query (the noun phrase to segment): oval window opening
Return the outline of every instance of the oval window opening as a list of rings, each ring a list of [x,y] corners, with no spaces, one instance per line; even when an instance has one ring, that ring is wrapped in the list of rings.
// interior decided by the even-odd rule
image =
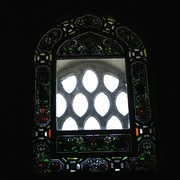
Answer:
[[[67,106],[67,103],[64,97],[59,93],[57,93],[56,96],[56,116],[59,117],[63,115],[66,110]]]
[[[77,80],[75,76],[74,75],[66,78],[61,82],[65,91],[69,93],[73,92],[73,91],[75,88],[77,84]]]
[[[98,94],[95,99],[94,105],[97,112],[102,116],[104,116],[108,111],[110,107],[110,103],[108,98],[105,94],[101,92],[101,93]]]
[[[119,79],[118,79],[115,77],[111,75],[105,74],[104,76],[104,80],[103,78],[105,86],[110,92],[114,92],[117,88],[119,84]]]
[[[78,130],[78,126],[76,122],[73,118],[69,117],[70,118],[67,118],[63,124],[62,129],[62,130],[66,131],[64,130]]]
[[[112,116],[108,121],[106,127],[107,130],[114,129],[122,129],[122,125],[120,121],[116,116]]]
[[[128,103],[127,94],[124,92],[122,92],[117,96],[116,101],[116,106],[119,112],[124,116],[126,116],[129,112],[128,107]]]
[[[99,130],[100,129],[100,125],[98,121],[93,117],[92,116],[90,117],[86,120],[84,127],[84,130]]]
[[[73,101],[73,104],[72,104],[74,112],[80,117],[82,117],[86,112],[88,108],[88,102],[86,97],[81,93],[80,93],[76,95]]]
[[[98,83],[98,79],[95,73],[91,70],[87,70],[84,75],[82,80],[83,82],[83,86],[84,84],[85,89],[91,93],[97,88]]]

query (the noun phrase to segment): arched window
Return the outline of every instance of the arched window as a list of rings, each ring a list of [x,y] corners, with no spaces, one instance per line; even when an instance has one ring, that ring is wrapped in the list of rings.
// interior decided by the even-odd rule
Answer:
[[[87,14],[81,17],[76,18],[64,21],[46,33],[39,42],[34,53],[35,85],[34,118],[33,141],[33,168],[34,172],[48,173],[49,172],[79,172],[83,171],[98,172],[105,171],[109,172],[114,171],[139,170],[157,170],[156,155],[156,145],[155,122],[150,102],[150,98],[148,75],[148,64],[149,58],[145,43],[132,31],[127,27],[122,25],[114,19]]]

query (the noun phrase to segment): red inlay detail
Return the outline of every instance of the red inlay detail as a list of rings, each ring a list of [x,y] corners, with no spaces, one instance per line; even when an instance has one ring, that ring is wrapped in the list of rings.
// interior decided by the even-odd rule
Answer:
[[[48,132],[48,137],[51,138],[51,129],[49,129]]]
[[[46,122],[50,119],[46,116],[40,116],[42,115],[36,117],[36,121],[41,122]]]
[[[40,114],[43,115],[44,115],[46,111],[45,107],[42,107],[40,110]]]
[[[140,135],[139,134],[139,129],[137,128],[135,128],[136,132],[136,136]]]

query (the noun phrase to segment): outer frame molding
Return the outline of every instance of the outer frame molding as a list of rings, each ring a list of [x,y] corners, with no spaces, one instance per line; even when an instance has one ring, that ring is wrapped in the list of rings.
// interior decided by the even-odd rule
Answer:
[[[81,17],[65,21],[50,30],[42,37],[37,46],[34,55],[35,88],[34,111],[33,148],[33,172],[46,173],[59,172],[75,172],[88,171],[92,172],[109,171],[144,170],[157,170],[156,155],[156,139],[154,118],[152,114],[149,89],[148,76],[148,62],[149,58],[145,43],[131,30],[113,19],[104,17],[99,17],[88,14]],[[128,77],[130,96],[131,106],[131,112],[132,126],[131,133],[133,140],[132,153],[123,153],[120,151],[114,154],[110,152],[103,156],[95,154],[92,156],[88,154],[82,156],[76,152],[70,155],[63,155],[63,153],[57,156],[53,155],[52,150],[53,139],[56,139],[53,128],[53,122],[54,121],[52,114],[52,83],[54,62],[58,59],[63,58],[90,57],[103,57],[125,57],[129,73]],[[113,138],[114,134],[107,134],[106,137]],[[83,135],[77,138],[87,138]],[[76,136],[70,138],[70,142]],[[93,140],[97,141],[98,137]],[[96,137],[92,133],[91,136]]]

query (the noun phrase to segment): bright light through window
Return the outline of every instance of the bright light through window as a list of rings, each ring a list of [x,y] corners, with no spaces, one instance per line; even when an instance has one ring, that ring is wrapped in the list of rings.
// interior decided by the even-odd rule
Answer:
[[[77,80],[75,76],[74,75],[69,77],[68,77],[61,82],[63,86],[63,88],[64,88],[66,92],[70,93],[75,89],[77,82]]]
[[[91,116],[91,117],[86,120],[88,121],[86,121],[84,126],[84,130],[99,130],[100,128],[100,126],[98,122],[95,118]]]
[[[106,127],[107,131],[109,129],[122,129],[122,125],[120,121],[116,116],[112,116],[108,121]]]
[[[111,75],[105,74],[104,77],[104,83],[106,87],[109,91],[114,92],[117,88],[119,84],[119,80],[115,77]]]
[[[125,59],[123,58],[110,58],[108,59],[101,59],[101,61],[96,59],[71,59],[57,60],[57,65],[56,94],[56,126],[58,130],[103,130],[130,129],[129,111],[127,95],[127,84],[126,80]]]
[[[78,127],[76,121],[71,117],[70,117],[66,119],[62,127],[62,130],[78,130]]]
[[[124,92],[122,92],[117,96],[116,101],[116,106],[118,110],[122,115],[126,116],[128,113],[129,112],[128,107],[128,103],[127,94]]]
[[[96,74],[91,70],[87,70],[84,75],[83,78],[83,84],[87,91],[89,91],[91,93],[96,89],[98,84],[98,80]]]
[[[95,99],[95,103],[94,104],[96,111],[102,116],[104,116],[108,111],[110,107],[110,103],[108,98],[105,94],[101,92],[102,93],[99,93]]]
[[[67,107],[67,104],[65,98],[59,93],[57,93],[56,98],[56,116],[59,117],[63,115]]]
[[[80,117],[82,117],[86,112],[88,108],[88,103],[86,98],[83,94],[79,93],[81,94],[76,95],[73,101],[73,108],[76,114]]]

